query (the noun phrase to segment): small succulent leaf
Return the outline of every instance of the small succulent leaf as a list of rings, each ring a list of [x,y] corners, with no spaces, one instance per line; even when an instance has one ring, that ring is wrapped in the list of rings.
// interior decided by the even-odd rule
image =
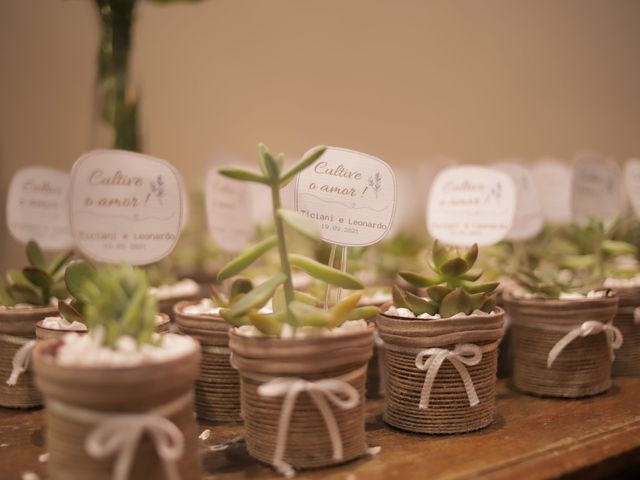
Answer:
[[[450,259],[448,250],[445,245],[440,242],[436,239],[434,242],[432,249],[432,254],[433,266],[435,267],[434,271],[439,272],[442,265]]]
[[[49,274],[53,277],[55,277],[59,274],[63,274],[64,268],[68,263],[72,257],[74,253],[73,251],[67,251],[69,252],[64,252],[55,257],[50,263],[47,270]]]
[[[250,319],[248,315],[234,317],[230,315],[230,310],[227,308],[222,308],[219,313],[222,318],[226,321],[232,325],[237,327],[245,325],[251,325]]]
[[[610,254],[615,256],[628,254],[633,255],[636,253],[636,249],[634,245],[623,241],[605,240],[602,243],[602,249],[606,252]]]
[[[427,294],[434,302],[439,304],[446,295],[450,293],[453,290],[443,285],[436,285],[426,289]]]
[[[32,288],[24,284],[19,284],[17,283],[9,286],[9,291],[16,304],[20,304],[22,303],[39,306],[44,304],[40,295]]]
[[[66,320],[70,322],[77,321],[81,323],[85,323],[85,319],[77,308],[70,302],[59,301],[58,304],[58,311]]]
[[[325,327],[329,327],[331,320],[331,315],[323,310],[314,306],[305,303],[294,301],[290,303],[289,308],[292,314],[296,317],[297,325],[302,326]]]
[[[275,275],[270,279],[255,288],[236,302],[230,309],[230,315],[235,317],[243,315],[254,309],[258,309],[265,305],[274,294],[278,286],[285,283],[287,276],[280,272]]]
[[[478,280],[483,274],[483,271],[479,270],[470,270],[459,278],[463,279],[462,280],[474,282]]]
[[[296,267],[304,271],[313,277],[317,279],[333,285],[347,289],[363,289],[363,284],[357,278],[347,273],[321,263],[298,254],[289,254],[288,257],[291,265]]]
[[[491,282],[476,284],[464,282],[464,288],[467,292],[472,294],[479,293],[488,293],[492,292],[499,286],[499,282]]]
[[[209,286],[210,294],[214,304],[218,307],[222,308],[226,308],[229,306],[229,302],[219,290],[212,285]]]
[[[405,280],[412,285],[419,288],[424,288],[436,285],[442,283],[445,279],[441,276],[426,276],[411,272],[403,271],[398,274]]]
[[[283,153],[279,153],[275,158],[275,161],[278,168],[278,171],[282,171],[282,169],[284,165],[284,155]]]
[[[42,290],[44,296],[48,297],[50,292],[53,285],[53,280],[46,271],[36,267],[29,266],[23,269],[23,274],[26,279],[32,284],[36,286]]]
[[[470,313],[476,310],[481,308],[484,304],[487,298],[487,294],[482,292],[478,293],[476,293],[469,295],[469,297],[471,305],[470,309]]]
[[[269,186],[269,180],[263,176],[256,172],[251,171],[243,169],[235,168],[223,168],[218,170],[219,174],[226,177],[241,181],[245,181],[264,184]]]
[[[467,264],[469,268],[473,267],[478,257],[479,250],[478,248],[478,244],[474,243],[467,251],[465,254],[463,259],[464,259]]]
[[[583,269],[590,268],[596,265],[598,261],[597,256],[593,254],[588,254],[584,255],[569,255],[565,256],[562,260],[562,265],[567,268],[572,269],[578,270]]]
[[[440,269],[441,273],[449,277],[458,277],[462,275],[469,270],[469,266],[465,260],[459,257],[454,257],[441,265]]]
[[[555,299],[559,298],[562,292],[561,288],[559,286],[550,284],[541,284],[538,288],[540,293],[547,298]]]
[[[334,328],[340,325],[345,321],[346,321],[350,313],[356,308],[362,297],[361,291],[350,295],[344,298],[330,309],[329,312],[332,322],[331,328]]]
[[[410,292],[406,292],[405,298],[407,303],[409,306],[411,311],[417,316],[426,313],[430,315],[434,315],[437,311],[437,306],[433,303]]]
[[[347,317],[345,321],[352,320],[358,320],[362,319],[366,320],[372,318],[376,316],[380,313],[380,308],[373,306],[365,306],[361,307],[358,307],[352,310]]]
[[[448,318],[460,313],[469,314],[471,311],[471,301],[466,291],[461,288],[456,288],[443,299],[440,305],[439,312],[443,318]]]
[[[392,288],[392,297],[393,303],[396,308],[401,308],[410,309],[410,307],[406,300],[404,292],[397,286],[395,284]]]
[[[233,282],[230,288],[229,298],[233,303],[233,300],[237,295],[249,293],[253,288],[253,284],[250,279],[244,278],[236,278]]]
[[[239,273],[244,270],[277,244],[277,239],[275,235],[273,235],[246,249],[242,252],[234,259],[225,265],[218,273],[217,279],[221,281],[229,278]]]
[[[270,179],[270,183],[274,184],[279,181],[280,175],[280,171],[276,160],[265,145],[261,143],[259,146],[259,150],[260,166],[264,176]]]
[[[253,310],[248,313],[249,320],[251,324],[264,334],[270,336],[278,336],[282,329],[283,321],[285,318],[286,313],[276,314],[261,314]]]
[[[316,241],[320,239],[320,234],[316,223],[311,219],[296,211],[285,209],[278,209],[278,216],[291,228],[302,235],[312,240]]]
[[[0,286],[0,305],[3,305],[7,307],[15,306],[15,302],[8,289],[8,285],[2,284]]]
[[[483,312],[490,313],[491,313],[495,310],[496,306],[496,299],[495,295],[491,295],[493,296],[488,297],[480,308]]]
[[[305,157],[304,157],[296,163],[284,173],[281,177],[280,185],[283,186],[287,185],[297,174],[312,164],[322,156],[326,150],[326,146],[320,146],[315,148]]]
[[[96,269],[89,263],[83,260],[77,260],[70,263],[65,270],[65,281],[66,287],[69,292],[74,298],[83,303],[89,303],[90,300],[87,294],[87,285],[95,281],[96,275]]]
[[[19,284],[28,284],[28,280],[24,277],[23,272],[19,270],[11,269],[6,272],[6,280],[8,285]]]
[[[41,269],[47,271],[47,263],[45,259],[44,255],[38,243],[31,239],[26,246],[26,255],[30,265]]]
[[[313,296],[304,292],[296,291],[294,292],[295,298],[295,300],[310,305],[316,305],[317,301],[317,299]]]

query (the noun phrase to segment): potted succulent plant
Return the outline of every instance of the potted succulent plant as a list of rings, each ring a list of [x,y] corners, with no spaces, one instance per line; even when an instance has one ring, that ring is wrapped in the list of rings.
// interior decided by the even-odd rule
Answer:
[[[65,299],[67,293],[62,280],[66,266],[73,253],[66,252],[48,260],[35,241],[30,241],[26,246],[26,256],[29,264],[20,271],[16,270],[9,271],[6,276],[6,283],[0,285],[0,378],[0,405],[8,407],[32,407],[41,405],[43,399],[35,387],[31,373],[28,369],[31,348],[35,342],[35,328],[37,322],[57,312],[56,304],[58,299]]]
[[[418,433],[456,433],[476,430],[487,426],[493,421],[495,413],[495,393],[498,343],[503,334],[503,310],[496,306],[492,293],[498,286],[498,282],[476,283],[483,272],[472,271],[478,255],[478,246],[474,245],[461,254],[458,250],[446,247],[436,240],[433,245],[430,266],[433,274],[428,276],[410,272],[401,272],[400,276],[417,289],[426,289],[425,296],[393,287],[393,305],[381,312],[377,323],[380,336],[384,342],[387,378],[384,420],[395,427]]]
[[[229,345],[241,380],[241,400],[248,451],[254,458],[273,465],[281,473],[288,475],[296,468],[318,467],[340,463],[360,457],[367,452],[364,428],[364,385],[367,361],[372,355],[373,328],[363,319],[377,312],[376,308],[357,306],[361,296],[358,292],[348,296],[326,310],[318,306],[315,298],[294,290],[291,269],[297,268],[324,282],[346,289],[360,289],[363,285],[351,275],[305,257],[288,252],[285,236],[285,225],[313,239],[319,238],[315,224],[304,216],[281,207],[280,190],[301,171],[316,161],[325,150],[318,147],[286,171],[283,167],[283,155],[274,156],[262,144],[259,149],[261,173],[236,169],[222,169],[219,173],[231,178],[263,184],[271,189],[275,235],[264,240],[258,247],[247,250],[223,269],[219,277],[224,278],[238,274],[272,248],[277,247],[281,266],[280,271],[247,293],[228,309],[221,311],[221,316],[236,327],[229,331]]]
[[[173,320],[173,309],[176,304],[182,301],[188,301],[200,299],[201,293],[201,289],[199,284],[195,281],[189,278],[183,278],[179,279],[175,276],[173,263],[170,257],[167,257],[161,261],[143,267],[146,273],[150,284],[150,293],[158,299],[158,306],[160,312],[167,315]]]
[[[205,298],[199,301],[183,301],[174,306],[174,315],[178,329],[182,333],[192,336],[200,342],[202,355],[199,374],[195,387],[196,397],[195,401],[198,418],[216,422],[241,422],[240,407],[240,382],[237,370],[233,368],[230,362],[229,337],[228,333],[229,325],[222,317],[220,311],[229,309],[247,293],[253,289],[253,285],[248,279],[238,278],[232,284],[227,298],[212,286],[212,298]]]
[[[620,348],[622,341],[620,330],[612,323],[618,309],[619,295],[603,285],[607,277],[618,277],[624,273],[616,264],[615,259],[635,251],[630,244],[610,239],[612,228],[607,228],[600,222],[592,220],[580,226],[572,225],[557,239],[553,248],[549,249],[550,259],[538,271],[522,271],[515,277],[521,288],[512,290],[505,299],[507,312],[512,316],[514,324],[514,387],[533,394],[566,397],[582,397],[605,392],[611,386],[611,369],[614,356],[613,350]]]
[[[85,314],[89,297],[87,291],[95,281],[97,271],[94,266],[84,260],[75,260],[67,266],[64,277],[67,290],[71,298],[58,302],[58,315],[48,317],[36,323],[36,335],[37,339],[61,338],[68,332],[86,333],[88,329]],[[170,326],[170,319],[165,313],[158,313],[155,323],[155,331],[159,333],[168,333]]]
[[[126,266],[97,269],[91,280],[84,282],[84,315],[89,331],[88,336],[69,332],[61,339],[50,339],[39,342],[33,353],[37,384],[45,396],[47,428],[48,467],[50,478],[90,478],[94,479],[131,478],[163,479],[168,478],[195,479],[200,477],[200,464],[197,440],[197,427],[193,413],[193,383],[197,375],[199,356],[198,344],[190,337],[172,334],[160,335],[154,332],[158,301],[148,293],[148,284],[143,271]]]

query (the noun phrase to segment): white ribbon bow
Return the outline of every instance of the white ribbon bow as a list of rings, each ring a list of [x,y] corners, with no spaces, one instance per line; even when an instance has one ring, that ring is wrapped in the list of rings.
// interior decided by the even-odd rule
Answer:
[[[359,404],[359,393],[353,386],[343,380],[333,379],[325,379],[311,382],[298,378],[276,378],[258,387],[258,395],[269,397],[284,397],[280,413],[276,443],[272,465],[283,475],[290,477],[295,473],[291,466],[283,460],[286,448],[287,438],[291,417],[298,395],[304,391],[308,394],[318,409],[322,416],[332,444],[334,460],[339,460],[343,458],[343,447],[339,429],[329,401],[342,410],[354,408]]]
[[[128,478],[137,447],[145,431],[150,436],[163,467],[167,480],[180,480],[176,463],[184,451],[184,438],[177,426],[164,417],[154,414],[118,414],[102,420],[88,436],[85,442],[85,449],[90,456],[96,459],[103,459],[116,455],[115,464],[112,476],[112,480],[124,480]]]
[[[472,380],[466,366],[473,366],[478,364],[482,358],[482,351],[477,345],[471,344],[460,344],[452,351],[440,348],[430,348],[422,350],[418,353],[415,360],[415,364],[418,369],[426,372],[419,405],[419,409],[428,409],[430,396],[433,385],[439,370],[442,364],[445,360],[449,360],[457,370],[463,382],[469,401],[470,406],[472,407],[480,403]],[[430,357],[425,360],[426,356]]]
[[[15,352],[12,362],[12,370],[10,375],[6,382],[7,385],[12,386],[16,385],[21,374],[27,370],[29,366],[32,351],[36,344],[36,340],[25,340],[25,343]]]
[[[591,320],[583,322],[580,326],[574,328],[558,341],[549,352],[547,362],[547,368],[551,367],[561,352],[574,340],[580,337],[586,337],[590,335],[596,335],[604,332],[609,346],[611,359],[614,359],[613,349],[618,349],[622,345],[623,339],[621,332],[618,328],[610,324],[605,324],[598,321]]]

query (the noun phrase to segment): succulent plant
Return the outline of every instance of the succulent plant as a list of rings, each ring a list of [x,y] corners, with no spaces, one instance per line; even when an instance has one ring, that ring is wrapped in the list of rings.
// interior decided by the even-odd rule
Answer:
[[[578,278],[569,270],[559,270],[551,268],[532,270],[522,270],[516,273],[513,278],[522,289],[537,298],[548,299],[557,299],[564,293],[578,292],[585,289],[584,284],[580,283]],[[584,293],[590,289],[588,287]]]
[[[80,299],[83,304],[84,319],[90,332],[100,328],[104,330],[104,344],[110,347],[114,347],[118,339],[123,336],[133,337],[139,344],[152,343],[156,317],[158,310],[157,299],[148,293],[149,283],[143,270],[129,266],[124,265],[119,267],[106,267],[89,271],[86,267],[83,274],[78,273],[74,278],[79,284],[73,286],[76,298]],[[81,272],[80,267],[76,267],[75,272]]]
[[[26,255],[29,265],[20,270],[11,270],[7,272],[5,284],[0,285],[0,304],[7,306],[14,306],[18,304],[26,304],[34,306],[49,306],[52,298],[64,299],[68,295],[63,280],[65,269],[74,252],[70,251],[62,253],[50,259],[47,259],[36,241],[30,240],[26,246]]]
[[[88,300],[85,289],[88,283],[94,282],[97,270],[88,262],[84,260],[75,260],[68,265],[66,269],[64,279],[67,290],[72,298],[58,303],[58,309],[60,314],[69,322],[77,321],[86,324],[85,315],[85,310]]]
[[[438,314],[444,318],[450,317],[459,313],[470,314],[477,309],[491,314],[495,307],[495,298],[491,294],[498,286],[499,282],[475,283],[482,275],[482,271],[471,271],[478,257],[478,247],[476,243],[460,255],[458,249],[448,248],[435,239],[433,246],[429,267],[434,274],[426,275],[406,271],[400,272],[400,276],[409,283],[417,288],[426,288],[426,297],[422,297],[394,286],[392,291],[394,304],[397,308],[405,308],[410,310],[417,316],[424,314],[433,315]]]
[[[259,144],[260,173],[242,169],[226,168],[220,170],[220,174],[241,181],[253,182],[265,185],[271,189],[273,219],[275,234],[267,237],[255,245],[248,248],[221,269],[218,275],[220,281],[236,276],[272,249],[277,248],[280,262],[280,271],[266,281],[247,292],[220,313],[228,322],[237,326],[251,324],[266,335],[278,335],[285,323],[294,327],[307,326],[330,328],[338,326],[346,320],[354,318],[366,318],[377,314],[376,308],[356,307],[361,295],[357,293],[348,296],[327,311],[318,307],[315,298],[294,290],[291,271],[292,267],[302,270],[316,279],[341,288],[350,289],[360,289],[364,286],[352,275],[301,255],[288,253],[285,226],[313,241],[320,241],[317,226],[313,221],[298,212],[282,208],[280,190],[293,180],[297,174],[315,162],[325,152],[325,147],[316,148],[287,170],[283,169],[284,155],[273,155],[264,145]],[[272,313],[261,313],[260,309],[267,304],[272,299]]]

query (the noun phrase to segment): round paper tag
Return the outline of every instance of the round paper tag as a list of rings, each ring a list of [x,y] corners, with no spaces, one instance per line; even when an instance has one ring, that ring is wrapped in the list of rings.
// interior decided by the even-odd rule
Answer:
[[[442,171],[436,176],[430,192],[427,209],[427,227],[432,236],[447,244],[461,246],[469,246],[477,242],[480,246],[492,244],[502,240],[509,231],[513,223],[516,201],[514,183],[509,175],[490,168],[470,165],[449,168]]]
[[[37,241],[43,250],[61,250],[73,247],[73,239],[70,226],[68,197],[69,191],[69,173],[43,166],[25,167],[16,172],[12,179],[8,191],[6,209],[8,229],[13,238],[24,244],[33,239]]]
[[[624,174],[626,189],[628,193],[632,207],[636,217],[640,218],[640,159],[631,159],[626,162],[624,170]]]
[[[94,260],[113,264],[126,263],[137,265],[149,264],[162,259],[172,251],[178,239],[182,225],[183,207],[182,183],[178,173],[168,162],[149,156],[132,152],[116,150],[97,150],[85,154],[76,161],[71,173],[70,209],[72,230],[76,243],[83,253]]]
[[[205,198],[209,232],[213,240],[224,250],[230,252],[236,252],[244,248],[251,240],[255,231],[252,215],[252,207],[251,190],[248,183],[235,180],[223,176],[218,173],[218,167],[211,167],[207,173],[205,181]],[[261,186],[266,190],[266,186]]]
[[[613,219],[622,213],[624,207],[623,198],[621,194],[621,182],[619,169],[613,162],[605,160],[598,155],[590,153],[582,153],[576,159],[573,170],[572,197],[572,206],[573,218],[578,221],[583,221],[592,218],[604,221]]]
[[[538,193],[545,219],[550,223],[555,224],[567,224],[571,222],[571,197],[572,171],[569,165],[559,160],[548,158],[544,158],[535,163],[532,168],[532,174]]]
[[[295,188],[295,209],[317,222],[323,240],[342,246],[364,246],[373,244],[381,240],[388,232],[393,221],[396,201],[396,185],[394,173],[386,163],[375,157],[354,151],[330,146],[317,161],[298,175]]]
[[[530,171],[524,166],[520,164],[511,162],[500,162],[492,165],[495,168],[507,174],[513,179],[516,190],[516,203],[513,224],[511,228],[505,237],[505,239],[513,241],[521,241],[535,237],[542,229],[544,221],[542,209],[536,188]]]

